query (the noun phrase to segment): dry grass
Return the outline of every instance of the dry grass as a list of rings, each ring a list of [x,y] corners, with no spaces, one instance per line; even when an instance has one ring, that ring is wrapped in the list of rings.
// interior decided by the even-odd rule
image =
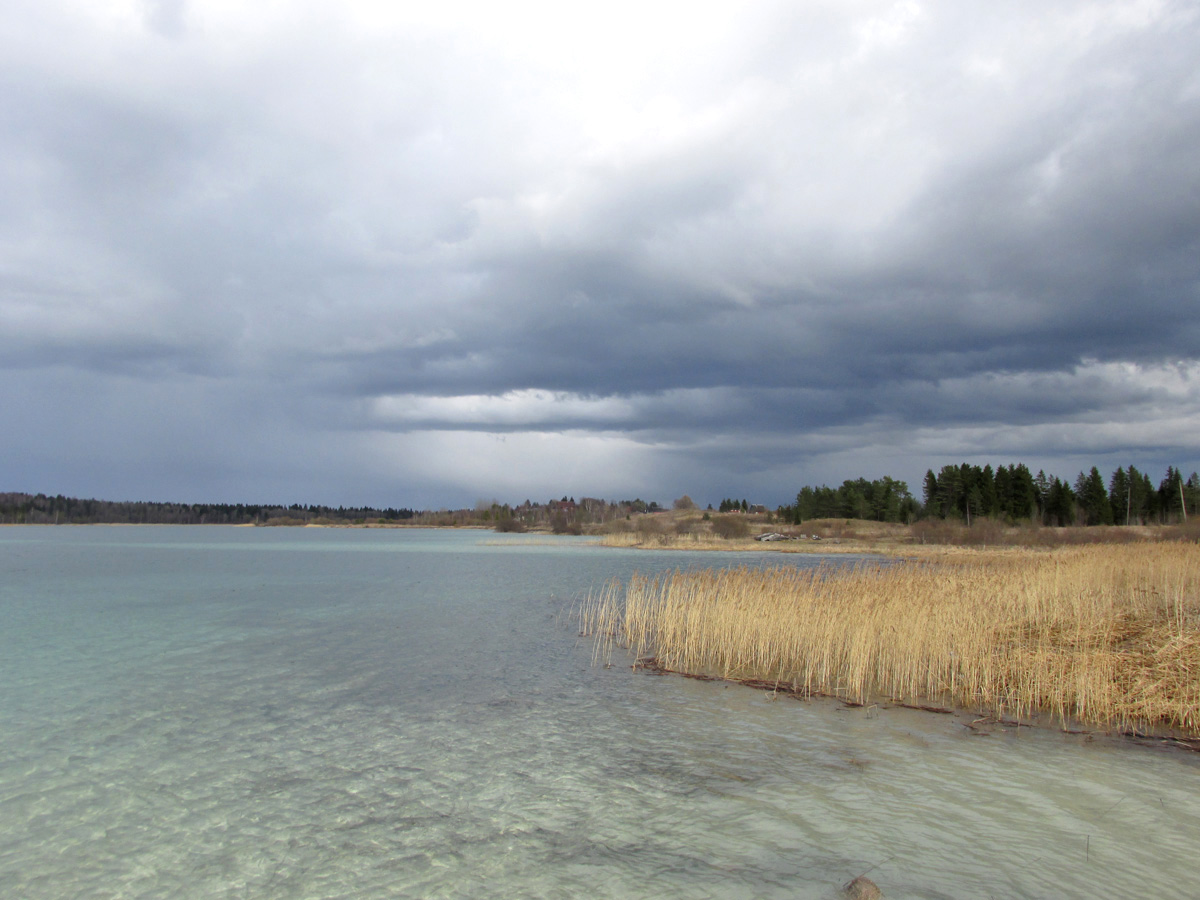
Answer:
[[[855,541],[799,541],[761,542],[752,537],[726,538],[703,532],[685,534],[662,533],[649,535],[630,533],[605,534],[597,541],[601,546],[644,550],[749,552],[754,551],[824,555],[869,553],[878,554],[904,553],[908,555],[925,552],[929,555],[941,554],[947,548],[930,546],[927,551],[921,548],[870,545]]]
[[[598,541],[601,545],[609,547],[644,549],[693,550],[715,551],[778,549],[782,544],[773,545],[761,543],[749,537],[732,539],[725,538],[706,532],[699,531],[682,533],[668,532],[622,532],[606,534]]]
[[[1007,525],[991,519],[976,520],[968,527],[963,522],[927,520],[908,525],[852,519],[818,519],[795,525],[781,522],[769,516],[713,513],[706,521],[698,511],[673,511],[611,522],[591,530],[605,546],[651,549],[693,550],[733,550],[758,549],[776,552],[809,553],[865,552],[907,555],[924,552],[921,548],[952,547],[994,548],[999,547],[1050,548],[1074,545],[1174,541],[1200,542],[1200,519],[1181,525],[1064,527],[1044,527],[1034,524]],[[759,544],[752,536],[773,530],[805,539]]]
[[[768,522],[765,517],[736,514],[714,514],[710,520],[704,520],[697,514],[686,516],[658,514],[636,520],[632,528],[624,530],[607,530],[600,534],[600,544],[609,547],[670,550],[737,551],[755,550],[791,553],[860,553],[864,551],[883,552],[908,544],[905,526],[880,526],[864,536],[851,526],[856,520],[834,520],[811,523],[808,530],[785,527]],[[804,540],[761,542],[755,539],[756,535],[777,530],[798,536],[804,535]],[[819,535],[823,540],[810,540],[810,535]],[[901,532],[904,538],[898,540],[895,535]]]
[[[587,600],[580,612],[582,630],[598,636],[598,654],[619,644],[671,671],[774,684],[803,695],[826,694],[861,703],[883,696],[911,703],[940,703],[1005,716],[1030,717],[1044,712],[1061,721],[1128,730],[1170,729],[1200,735],[1200,550],[1188,543],[1148,543],[1057,548],[1052,550],[959,551],[934,560],[797,570],[792,568],[716,570],[672,574],[654,580],[636,576],[625,586],[614,584]]]

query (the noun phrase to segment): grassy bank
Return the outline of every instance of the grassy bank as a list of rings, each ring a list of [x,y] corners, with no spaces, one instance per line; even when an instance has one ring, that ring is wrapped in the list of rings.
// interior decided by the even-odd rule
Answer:
[[[617,520],[587,532],[599,537],[604,546],[647,549],[696,550],[736,550],[755,549],[782,552],[836,552],[843,546],[852,552],[860,551],[864,546],[896,546],[913,543],[909,526],[851,520],[820,520],[793,527],[779,523],[772,514],[706,513],[698,510],[676,511],[634,517],[631,521]],[[756,541],[755,536],[777,531],[795,539],[770,543]]]
[[[790,553],[877,553],[893,555],[912,555],[924,552],[921,548],[960,547],[985,548],[1007,547],[1050,548],[1082,545],[1177,541],[1200,542],[1200,520],[1181,525],[1044,527],[1033,523],[1007,524],[988,519],[978,520],[969,525],[959,521],[923,520],[910,525],[849,519],[816,519],[797,525],[783,524],[771,515],[713,514],[706,519],[700,512],[673,512],[638,517],[631,522],[617,521],[587,533],[598,535],[605,546],[645,549],[696,550],[765,550]],[[773,542],[757,542],[754,537],[772,531],[790,539]]]
[[[851,570],[740,569],[677,573],[656,579],[636,578],[591,596],[580,612],[582,631],[597,635],[602,653],[616,643],[670,671],[774,684],[802,695],[823,694],[863,703],[882,698],[976,710],[995,716],[1043,717],[1118,730],[1173,730],[1189,736],[1200,736],[1200,554],[1194,544],[1141,543],[1053,549],[958,552],[937,560],[861,565]]]

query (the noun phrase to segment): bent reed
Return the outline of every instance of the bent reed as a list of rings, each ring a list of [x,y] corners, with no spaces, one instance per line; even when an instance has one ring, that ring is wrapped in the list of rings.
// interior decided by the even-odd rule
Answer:
[[[883,697],[911,704],[936,703],[1028,720],[1045,713],[1060,721],[1144,733],[1165,731],[1200,736],[1200,554],[1194,544],[1173,543],[1068,547],[1051,550],[976,551],[936,560],[870,563],[841,567],[704,570],[612,583],[587,599],[578,612],[582,632],[595,635],[597,656],[621,645],[666,671],[766,684],[801,695],[829,695],[860,704]]]

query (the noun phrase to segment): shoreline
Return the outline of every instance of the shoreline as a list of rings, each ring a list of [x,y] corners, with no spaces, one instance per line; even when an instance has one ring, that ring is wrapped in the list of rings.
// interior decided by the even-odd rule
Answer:
[[[105,522],[18,523],[0,523],[0,528],[124,527],[217,527],[287,529],[291,528],[368,529],[374,530],[383,529],[475,530],[494,531],[491,526],[474,524],[450,525],[441,525],[398,523],[288,523],[274,524],[247,522],[243,523],[216,523],[212,522],[192,523]]]
[[[759,679],[740,679],[691,673],[662,667],[654,657],[640,657],[631,664],[632,670],[650,677],[671,676],[704,682],[711,682],[763,691],[768,702],[773,702],[781,697],[799,702],[815,701],[836,704],[843,710],[862,710],[870,716],[872,711],[904,710],[931,715],[949,716],[955,719],[971,719],[954,722],[978,737],[1026,729],[1069,736],[1084,737],[1088,742],[1099,739],[1118,744],[1134,744],[1200,754],[1200,733],[1193,735],[1174,729],[1165,728],[1142,731],[1098,728],[1076,721],[1062,723],[1041,721],[1038,715],[1024,719],[993,715],[984,709],[956,706],[950,707],[879,696],[860,702],[830,693],[818,692],[804,693],[787,685]]]

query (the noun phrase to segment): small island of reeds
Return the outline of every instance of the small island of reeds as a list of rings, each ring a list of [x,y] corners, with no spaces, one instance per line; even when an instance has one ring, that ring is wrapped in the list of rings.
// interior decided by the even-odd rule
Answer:
[[[848,567],[711,569],[613,583],[587,599],[580,611],[581,630],[597,637],[598,652],[610,653],[618,644],[659,670],[769,685],[797,696],[828,695],[855,703],[891,700],[914,705],[936,704],[1029,721],[1050,717],[1065,727],[1075,724],[1130,733],[1200,737],[1200,553],[1195,544],[1175,542],[959,552],[924,560],[884,561]]]

